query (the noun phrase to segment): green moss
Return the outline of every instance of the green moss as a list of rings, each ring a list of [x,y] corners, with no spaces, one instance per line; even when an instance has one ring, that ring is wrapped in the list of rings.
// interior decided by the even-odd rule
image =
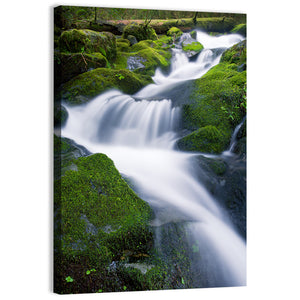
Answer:
[[[204,18],[197,18],[195,25],[193,18],[172,19],[166,20],[154,20],[151,24],[155,29],[156,31],[161,33],[166,32],[172,27],[176,27],[182,30],[190,30],[194,28],[201,29],[207,32],[215,32],[220,33],[229,32],[233,29],[236,24],[236,20],[234,18],[226,17],[208,17]]]
[[[64,31],[61,35],[59,39],[59,49],[61,52],[82,53],[82,52],[89,53],[93,53],[98,52],[105,56],[108,60],[113,61],[116,56],[116,39],[114,35],[108,32],[97,32],[90,30],[85,29],[83,30],[71,29],[73,30]]]
[[[107,66],[108,62],[105,56],[100,53],[90,53],[92,54],[84,53],[64,53],[56,52],[54,58],[55,77],[56,85],[59,85],[66,82],[72,78],[89,70]]]
[[[115,62],[115,65],[116,69],[126,69],[127,67],[127,60],[129,56],[130,58],[130,54],[127,52],[123,52],[119,51],[118,50],[117,55]]]
[[[171,61],[172,55],[170,51],[163,47],[164,42],[161,40],[161,47],[159,42],[157,45],[156,41],[147,40],[143,40],[127,49],[127,51],[118,52],[117,58],[115,64],[116,64],[116,68],[121,69],[129,67],[128,66],[126,61],[130,58],[140,59],[145,67],[134,70],[134,72],[146,75],[153,76],[155,72],[156,68],[160,67],[162,70],[167,71],[170,65]],[[166,41],[166,39],[163,40]]]
[[[145,71],[152,70],[154,75],[155,68],[159,67],[163,70],[167,70],[170,65],[171,53],[164,51],[158,51],[152,48],[147,48],[149,49],[145,49],[138,52],[138,55],[146,60],[144,64],[145,64]]]
[[[204,48],[202,44],[199,42],[193,42],[190,44],[188,44],[182,47],[184,48],[181,48],[185,51],[192,51],[199,52]]]
[[[246,24],[238,24],[240,25],[236,25],[231,31],[231,33],[235,33],[243,35],[245,38],[246,34]]]
[[[209,125],[208,126],[202,127],[183,138],[179,140],[178,145],[179,149],[185,151],[190,151],[210,153],[221,153],[227,145],[227,139],[226,132],[222,132],[222,130],[217,129],[215,126]]]
[[[220,157],[213,157],[209,158],[201,155],[198,158],[199,165],[200,165],[203,170],[209,174],[211,172],[216,175],[219,176],[221,176],[225,174],[227,170],[228,167],[225,161]]]
[[[137,41],[146,40],[156,40],[157,38],[157,36],[155,31],[150,25],[146,26],[142,24],[136,24],[132,23],[125,26],[125,27],[123,31],[122,38],[126,38],[125,39],[130,35],[132,35],[136,37]]]
[[[82,74],[77,76],[63,85],[62,91],[60,93],[59,97],[63,100],[71,104],[78,104],[86,102],[94,97],[107,90],[114,88],[116,88],[128,94],[133,94],[146,85],[152,82],[152,79],[148,76],[141,75],[135,74],[128,70],[116,70],[103,68],[99,68],[94,70],[86,72]]]
[[[129,47],[130,45],[130,41],[128,39],[120,38],[115,41],[118,43],[126,43]]]
[[[239,65],[244,57],[240,54],[236,60],[236,53],[246,52],[245,47],[246,43],[240,43],[227,50],[228,52],[224,54],[220,63],[211,69],[202,77],[194,81],[191,85],[192,91],[190,95],[188,104],[184,104],[182,108],[182,119],[183,127],[193,131],[189,136],[185,137],[178,141],[179,148],[184,150],[214,153],[219,153],[225,150],[229,145],[231,136],[235,127],[241,122],[246,113],[246,71],[239,71]],[[213,126],[216,130],[212,132],[212,128],[206,126]],[[211,142],[211,146],[207,145]]]
[[[198,33],[194,30],[190,32],[190,36],[194,39],[196,39],[197,34]]]
[[[131,46],[129,50],[129,52],[139,52],[137,51],[148,49],[152,44],[152,40],[145,40],[138,42],[138,43]]]
[[[129,47],[128,43],[119,41],[117,43],[117,51],[119,52],[126,51],[124,52],[128,51]]]
[[[154,48],[163,49],[167,49],[171,48],[171,46],[173,43],[173,38],[170,36],[162,35],[164,36],[160,36],[158,40],[152,42],[155,44]]]
[[[149,229],[148,224],[152,214],[151,210],[148,204],[140,199],[128,186],[114,166],[113,162],[105,154],[97,154],[86,157],[80,157],[74,161],[77,167],[77,171],[67,171],[63,177],[55,182],[55,224],[57,229],[55,233],[56,249],[67,260],[73,257],[85,257],[92,264],[108,263],[112,259],[118,259],[126,249],[136,252],[147,252],[152,242],[152,234]]]
[[[54,155],[54,178],[55,180],[60,178],[64,175],[67,170],[77,170],[77,166],[74,162],[74,160],[81,156],[87,155],[89,152],[83,147],[78,146],[69,139],[61,137],[54,135],[54,141],[53,145]]]
[[[247,54],[246,45],[246,40],[244,40],[230,48],[225,51],[222,56],[220,62],[225,62],[231,64],[235,64],[238,66],[243,65],[241,64],[246,64],[246,58]]]
[[[167,36],[169,36],[175,39],[178,39],[183,33],[179,28],[175,27],[171,27],[167,32]]]
[[[225,17],[212,17],[208,18],[197,18],[197,21],[195,27],[203,30],[207,32],[216,32],[220,33],[229,32],[233,29],[235,25],[235,21],[233,18]]]

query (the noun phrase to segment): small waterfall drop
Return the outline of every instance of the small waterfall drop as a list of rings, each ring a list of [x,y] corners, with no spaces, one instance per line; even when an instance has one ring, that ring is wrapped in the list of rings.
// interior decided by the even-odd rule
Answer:
[[[242,40],[240,35],[230,35],[219,37],[213,37],[201,32],[197,32],[197,40],[201,42],[205,47],[195,62],[190,62],[180,49],[173,49],[173,56],[171,72],[166,76],[157,70],[153,79],[155,83],[146,87],[132,97],[115,90],[103,93],[87,104],[73,107],[66,106],[69,116],[66,126],[62,130],[62,135],[72,139],[84,146],[93,153],[99,152],[107,154],[114,162],[120,172],[131,178],[140,196],[150,204],[156,214],[152,225],[158,227],[171,222],[183,222],[190,233],[190,245],[198,244],[200,255],[193,259],[192,269],[195,276],[195,287],[197,287],[197,274],[203,273],[208,278],[206,286],[237,286],[246,284],[246,242],[241,238],[228,220],[226,215],[202,184],[195,179],[193,168],[194,162],[194,154],[180,152],[174,150],[174,144],[177,138],[176,132],[180,117],[180,109],[172,106],[172,99],[158,99],[154,101],[145,100],[152,98],[186,80],[198,78],[219,62],[222,52],[228,47]],[[159,240],[160,234],[158,229],[156,242],[158,249],[164,241]]]

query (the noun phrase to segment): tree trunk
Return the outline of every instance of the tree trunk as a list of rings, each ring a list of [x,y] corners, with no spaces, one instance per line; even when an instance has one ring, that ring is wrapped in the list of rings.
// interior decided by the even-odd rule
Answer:
[[[193,18],[193,22],[195,26],[197,22],[197,18],[198,12],[195,12],[195,14]]]
[[[94,16],[95,14],[94,19],[94,23],[98,22],[97,21],[97,9],[95,6],[94,11]]]

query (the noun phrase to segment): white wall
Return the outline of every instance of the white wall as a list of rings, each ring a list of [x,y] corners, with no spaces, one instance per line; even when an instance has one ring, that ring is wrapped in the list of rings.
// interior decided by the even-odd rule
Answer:
[[[1,74],[1,112],[1,196],[1,250],[0,294],[3,299],[46,299],[57,296],[50,293],[51,253],[51,176],[49,172],[51,164],[51,63],[51,50],[50,37],[52,28],[51,7],[60,4],[128,7],[207,11],[244,12],[248,14],[248,201],[248,287],[153,292],[91,295],[79,295],[79,299],[98,297],[105,299],[134,299],[158,297],[182,297],[202,299],[278,299],[295,299],[299,297],[299,231],[299,197],[297,187],[299,176],[298,142],[299,80],[297,54],[299,45],[296,1],[218,1],[165,1],[153,0],[143,4],[140,0],[114,1],[67,1],[61,2],[31,0],[27,1],[7,1],[1,4],[1,47],[0,66]]]

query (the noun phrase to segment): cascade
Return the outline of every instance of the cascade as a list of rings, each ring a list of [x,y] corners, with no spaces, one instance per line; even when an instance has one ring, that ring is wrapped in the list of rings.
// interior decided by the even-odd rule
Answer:
[[[172,65],[170,74],[164,75],[158,69],[153,78],[154,83],[147,86],[132,97],[115,90],[105,92],[86,104],[78,106],[65,106],[69,115],[68,121],[62,131],[62,136],[70,138],[87,148],[90,152],[95,153],[99,152],[107,154],[114,162],[118,170],[133,182],[136,190],[142,198],[150,204],[156,216],[151,225],[157,229],[155,247],[163,253],[163,244],[167,242],[159,229],[170,224],[182,224],[189,233],[187,242],[190,246],[197,245],[201,257],[193,253],[191,271],[194,275],[194,286],[198,286],[199,274],[206,276],[205,286],[237,286],[246,284],[246,244],[229,221],[225,213],[206,189],[194,176],[194,154],[174,150],[180,118],[180,108],[172,106],[172,100],[166,97],[162,99],[159,95],[184,81],[201,77],[212,67],[219,62],[222,52],[227,48],[242,40],[241,36],[235,34],[219,37],[213,37],[201,32],[197,32],[197,40],[204,44],[204,49],[195,61],[189,61],[181,49],[177,48],[172,49],[173,53]],[[168,247],[173,247],[171,242]]]

